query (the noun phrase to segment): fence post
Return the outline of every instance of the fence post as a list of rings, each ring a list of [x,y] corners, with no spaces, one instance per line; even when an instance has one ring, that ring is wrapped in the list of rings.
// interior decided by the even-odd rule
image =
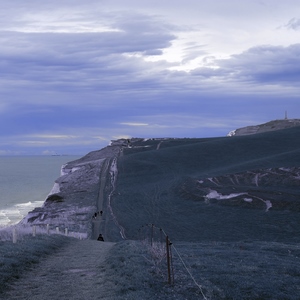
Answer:
[[[47,224],[47,233],[49,236],[49,230],[50,232],[49,228],[49,224]]]
[[[68,234],[68,228],[65,228],[65,236],[69,235]]]
[[[56,227],[56,232],[59,233],[59,227]]]
[[[34,238],[36,235],[36,227],[35,224],[32,228],[32,234]]]
[[[171,284],[171,266],[170,251],[170,242],[168,236],[166,236],[166,247],[167,257],[167,261],[168,277],[168,283]]]
[[[13,242],[14,244],[17,243],[17,233],[16,228],[13,228]]]
[[[151,248],[153,246],[153,242],[154,230],[154,224],[151,224]]]

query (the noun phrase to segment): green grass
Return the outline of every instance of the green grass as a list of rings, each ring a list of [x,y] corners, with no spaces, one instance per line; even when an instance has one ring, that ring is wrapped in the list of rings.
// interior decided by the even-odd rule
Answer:
[[[114,290],[114,295],[107,299],[191,299],[213,299],[217,300],[226,299],[285,299],[294,300],[299,299],[300,279],[300,246],[296,243],[283,243],[250,241],[228,242],[195,242],[191,243],[183,242],[175,242],[172,246],[172,267],[174,279],[173,284],[168,284],[168,274],[165,254],[161,255],[155,242],[153,251],[150,244],[142,241],[125,241],[116,244],[111,251],[102,268],[105,275],[104,287],[108,290]],[[163,242],[161,248],[165,247]]]
[[[8,288],[9,284],[13,282],[21,276],[26,271],[33,267],[36,267],[40,260],[58,250],[65,245],[66,245],[69,239],[63,236],[57,235],[53,235],[49,236],[44,234],[33,237],[29,235],[24,236],[15,244],[9,241],[0,241],[0,295]]]
[[[140,226],[149,223],[163,228],[188,264],[197,281],[201,284],[208,299],[297,299],[300,287],[299,264],[299,254],[300,220],[299,211],[291,208],[299,206],[297,196],[287,200],[296,203],[288,209],[266,211],[261,208],[249,208],[245,205],[221,205],[183,197],[179,190],[186,182],[252,170],[285,167],[300,167],[300,138],[300,126],[290,129],[254,135],[228,138],[164,140],[157,151],[158,140],[151,140],[151,147],[125,149],[124,154],[118,161],[118,175],[117,188],[112,198],[112,207],[120,225],[124,227],[127,239],[138,239]],[[202,295],[182,266],[180,260],[174,258],[176,285],[160,287],[160,291],[166,294],[160,299],[201,299]],[[258,193],[275,193],[279,201],[281,192],[295,194],[295,187],[282,186],[277,190],[276,185],[264,186]],[[228,192],[234,192],[232,185],[221,187]],[[140,141],[139,146],[148,144]],[[116,238],[111,234],[110,239]]]

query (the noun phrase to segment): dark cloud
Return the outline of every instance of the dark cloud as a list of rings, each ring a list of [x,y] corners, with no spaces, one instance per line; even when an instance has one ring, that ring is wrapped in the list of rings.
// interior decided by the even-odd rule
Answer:
[[[288,47],[272,46],[261,46],[249,49],[249,50],[241,54],[232,56],[233,57],[224,63],[225,68],[229,69],[235,78],[240,78],[248,81],[254,81],[258,83],[265,84],[291,85],[298,86],[300,78],[300,44],[296,44]]]
[[[142,31],[138,36],[136,33],[128,31],[122,31],[120,32],[80,33],[26,33],[2,32],[0,36],[3,46],[0,52],[2,62],[13,63],[28,63],[33,65],[50,66],[76,66],[79,68],[92,62],[95,62],[113,54],[136,53],[161,53],[161,49],[168,47],[175,36],[165,32],[160,32],[150,35],[143,34]]]
[[[287,28],[290,29],[296,30],[300,30],[300,19],[298,18],[292,18],[286,25]]]
[[[137,84],[147,89],[147,85],[152,88],[155,80],[158,86],[158,80],[149,76],[158,64],[145,62],[142,58],[148,55],[158,55],[162,53],[162,49],[167,48],[175,37],[165,28],[156,23],[154,18],[151,23],[149,18],[136,18],[132,25],[131,17],[127,22],[127,27],[124,19],[114,26],[118,29],[122,24],[122,29],[115,31],[88,33],[45,33],[1,32],[0,37],[3,46],[0,50],[0,63],[2,71],[2,78],[12,86],[23,88],[25,82],[28,87],[38,90],[52,89],[51,91],[63,91],[68,92],[80,89],[84,94],[87,89],[104,91],[129,90]],[[158,67],[162,68],[166,62],[160,62]],[[139,30],[137,33],[136,25]]]
[[[214,78],[220,82],[238,82],[251,85],[252,89],[254,83],[258,86],[269,85],[290,86],[299,87],[300,73],[300,43],[286,47],[278,46],[260,46],[254,47],[240,54],[232,55],[230,58],[221,60],[214,60],[215,68],[207,67],[198,68],[191,72],[192,75],[205,80]]]

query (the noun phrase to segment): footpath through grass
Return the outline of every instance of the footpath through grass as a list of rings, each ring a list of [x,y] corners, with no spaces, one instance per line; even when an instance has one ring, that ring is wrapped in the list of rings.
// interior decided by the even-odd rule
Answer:
[[[296,243],[256,242],[252,241],[230,242],[206,242],[202,243],[174,242],[172,246],[172,267],[174,279],[174,284],[168,284],[166,256],[163,243],[152,248],[149,243],[141,241],[126,241],[115,243],[100,242],[93,240],[77,240],[60,236],[42,236],[30,237],[17,244],[6,242],[1,243],[1,285],[0,299],[13,300],[67,299],[141,300],[159,299],[163,300],[176,299],[180,300],[209,299],[215,300],[224,299],[284,299],[295,300],[299,299],[300,289],[300,246]]]

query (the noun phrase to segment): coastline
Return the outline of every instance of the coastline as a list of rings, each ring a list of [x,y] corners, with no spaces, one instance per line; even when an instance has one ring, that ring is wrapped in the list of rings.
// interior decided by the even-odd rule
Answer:
[[[0,200],[0,228],[8,226],[15,225],[25,217],[29,211],[31,211],[36,207],[41,207],[44,203],[55,181],[60,175],[62,166],[67,163],[67,160],[71,161],[80,157],[81,156],[61,156],[57,157],[47,156],[0,156],[0,161],[1,165],[0,176],[1,195]]]

